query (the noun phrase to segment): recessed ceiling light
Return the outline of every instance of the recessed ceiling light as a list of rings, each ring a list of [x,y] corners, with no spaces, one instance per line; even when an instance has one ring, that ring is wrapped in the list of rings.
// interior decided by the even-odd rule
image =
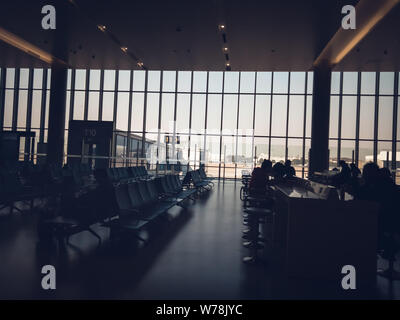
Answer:
[[[226,62],[226,67],[230,67],[230,62]]]
[[[137,66],[142,68],[144,65],[144,63],[142,61],[138,61],[137,64]]]
[[[224,31],[226,28],[225,24],[220,24],[218,27],[220,31]]]
[[[121,50],[125,53],[127,53],[128,49],[127,47],[121,47]]]
[[[229,48],[227,47],[223,47],[223,52],[225,53],[229,52]]]
[[[99,25],[97,26],[100,31],[105,32],[106,28],[107,27],[103,25]]]

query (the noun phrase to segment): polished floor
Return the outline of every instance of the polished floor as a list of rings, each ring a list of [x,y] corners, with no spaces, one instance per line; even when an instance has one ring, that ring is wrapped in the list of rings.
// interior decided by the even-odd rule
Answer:
[[[286,279],[279,267],[269,263],[249,266],[242,263],[242,257],[248,253],[242,246],[242,229],[241,202],[239,198],[240,182],[227,181],[216,184],[212,191],[185,209],[178,208],[172,209],[169,216],[143,236],[150,240],[144,247],[138,247],[134,241],[127,243],[111,243],[108,239],[108,230],[97,225],[96,229],[104,239],[103,244],[99,249],[96,239],[86,232],[71,237],[71,245],[61,250],[38,246],[36,238],[37,213],[16,213],[11,216],[1,215],[0,220],[0,299],[7,299],[268,299],[372,299],[376,298],[383,299],[400,298],[400,282],[391,283],[386,279],[377,277],[377,287],[367,291],[359,291],[345,292],[336,284],[310,280]],[[55,265],[57,285],[56,290],[48,291],[41,289],[41,267],[47,264]],[[268,259],[268,255],[264,252],[264,258]]]

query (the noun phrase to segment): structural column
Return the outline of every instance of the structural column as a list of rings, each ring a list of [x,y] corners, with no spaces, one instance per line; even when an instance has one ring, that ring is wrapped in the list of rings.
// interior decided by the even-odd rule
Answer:
[[[66,97],[67,73],[67,69],[63,67],[54,66],[53,65],[51,75],[50,104],[49,113],[48,134],[47,157],[48,163],[61,166],[63,162],[64,141]]]
[[[62,166],[63,161],[65,125],[66,105],[66,98],[67,78],[68,68],[65,63],[68,59],[68,18],[71,7],[70,3],[65,2],[57,5],[57,26],[55,31],[54,43],[52,51],[52,55],[58,59],[58,61],[54,61],[51,67],[50,105],[49,108],[48,132],[47,155],[47,163]]]
[[[314,83],[313,98],[312,121],[311,148],[310,152],[309,171],[311,173],[323,171],[329,168],[329,129],[330,107],[331,70],[331,68],[327,66],[319,66],[314,69]]]

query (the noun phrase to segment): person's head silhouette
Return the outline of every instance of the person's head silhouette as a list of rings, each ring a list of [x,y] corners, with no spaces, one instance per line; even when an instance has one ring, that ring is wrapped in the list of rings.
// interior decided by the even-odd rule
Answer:
[[[364,180],[367,184],[374,183],[378,182],[380,175],[380,171],[378,165],[372,162],[368,162],[370,163],[365,164],[363,168],[362,176]]]

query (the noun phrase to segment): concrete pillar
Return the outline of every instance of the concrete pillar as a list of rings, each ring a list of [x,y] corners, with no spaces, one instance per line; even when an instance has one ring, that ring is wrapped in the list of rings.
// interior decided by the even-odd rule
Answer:
[[[329,169],[329,130],[330,108],[331,71],[331,68],[327,66],[319,66],[314,69],[314,80],[313,101],[312,118],[311,151],[310,149],[309,173],[318,172]]]
[[[63,161],[64,141],[65,120],[66,96],[67,74],[67,69],[59,66],[54,66],[53,65],[51,75],[50,104],[49,112],[48,135],[47,158],[48,163],[55,164],[61,166]]]
[[[47,157],[47,163],[62,166],[63,160],[65,124],[66,106],[66,98],[67,78],[68,66],[61,63],[54,63],[51,67],[51,77],[50,98],[49,115],[48,134]],[[57,21],[53,46],[52,51],[53,56],[65,62],[68,62],[68,25],[71,7],[70,3],[66,2],[60,2],[56,7],[56,13]]]

